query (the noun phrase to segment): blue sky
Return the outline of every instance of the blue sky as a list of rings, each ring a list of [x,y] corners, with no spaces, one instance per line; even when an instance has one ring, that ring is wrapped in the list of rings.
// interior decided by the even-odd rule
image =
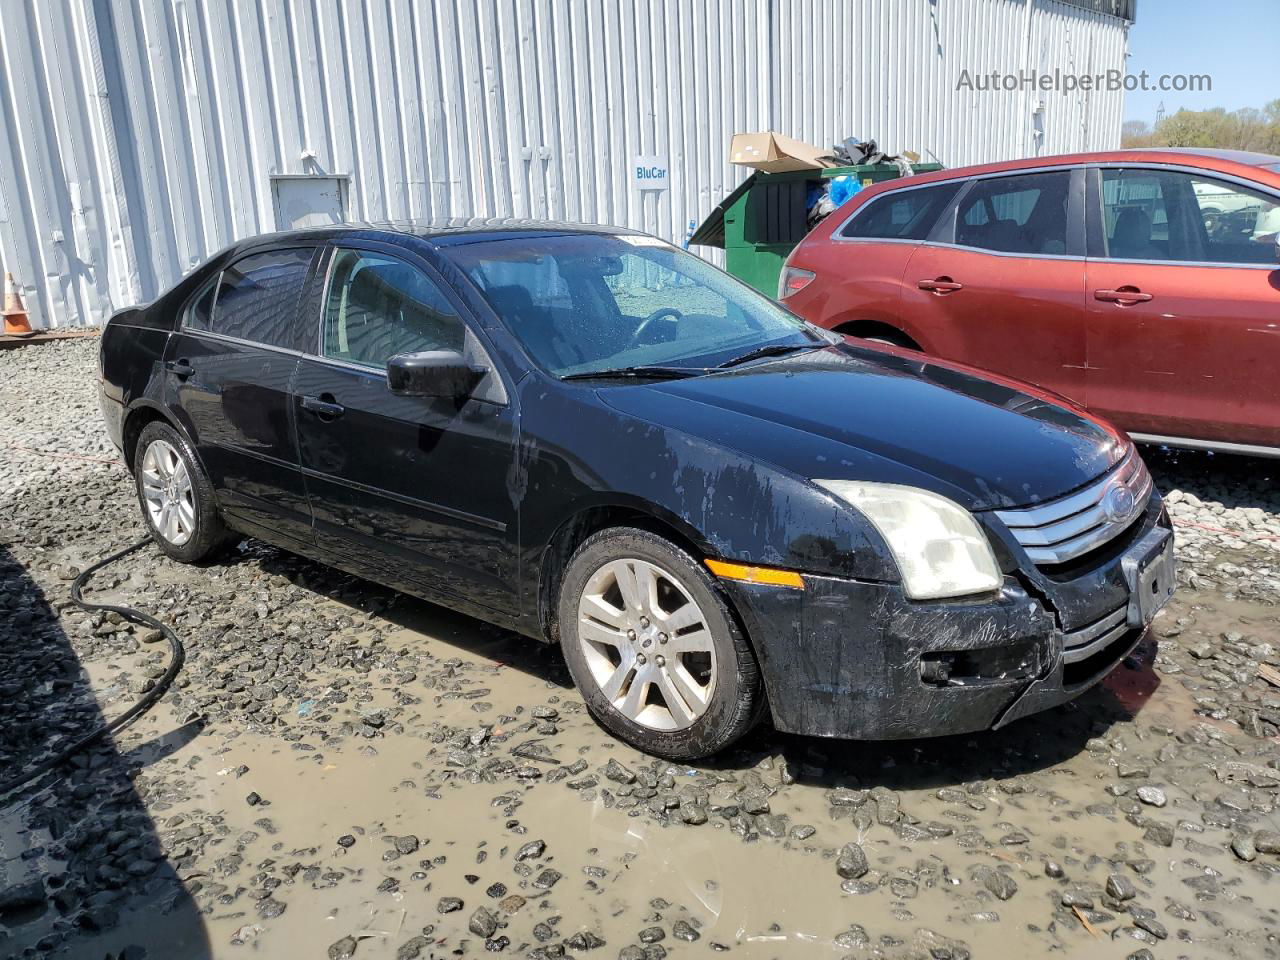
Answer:
[[[1247,106],[1260,107],[1280,94],[1280,0],[1219,0],[1215,4],[1196,0],[1138,0],[1135,24],[1130,28],[1128,73],[1148,71],[1154,84],[1161,74],[1209,74],[1212,78],[1212,91],[1207,93],[1136,91],[1126,93],[1124,118],[1153,122],[1161,100],[1169,114],[1182,107],[1195,110],[1221,106],[1231,110]]]

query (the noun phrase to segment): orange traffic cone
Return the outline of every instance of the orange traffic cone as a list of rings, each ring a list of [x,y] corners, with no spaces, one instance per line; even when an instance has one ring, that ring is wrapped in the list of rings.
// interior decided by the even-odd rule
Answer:
[[[33,331],[29,321],[27,312],[23,304],[14,279],[11,272],[6,272],[5,285],[4,310],[0,313],[3,317],[3,332],[7,335],[31,335]]]

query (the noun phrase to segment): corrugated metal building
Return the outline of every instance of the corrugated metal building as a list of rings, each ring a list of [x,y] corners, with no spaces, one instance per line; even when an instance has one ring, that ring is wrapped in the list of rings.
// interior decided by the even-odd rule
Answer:
[[[117,308],[152,297],[219,247],[239,237],[308,221],[450,216],[545,217],[629,225],[678,242],[748,172],[725,162],[733,132],[772,129],[825,146],[852,134],[949,164],[1118,146],[1123,93],[985,92],[957,87],[960,75],[1054,69],[1093,74],[1124,67],[1130,0],[0,0],[0,267],[16,274],[36,326],[97,325]],[[665,157],[670,173],[666,191],[639,190],[631,168],[637,157]]]

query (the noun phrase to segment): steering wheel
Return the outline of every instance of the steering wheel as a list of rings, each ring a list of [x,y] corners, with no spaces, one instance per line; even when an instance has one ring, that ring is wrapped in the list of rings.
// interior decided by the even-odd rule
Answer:
[[[642,343],[644,333],[659,320],[666,316],[670,316],[678,323],[685,315],[675,307],[662,307],[655,310],[642,320],[630,337],[629,346],[635,346]]]

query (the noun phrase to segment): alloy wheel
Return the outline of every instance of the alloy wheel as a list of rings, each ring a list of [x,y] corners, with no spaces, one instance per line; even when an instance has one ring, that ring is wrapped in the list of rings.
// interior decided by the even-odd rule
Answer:
[[[613,707],[634,723],[656,730],[675,730],[691,726],[707,709],[714,693],[716,670],[715,648],[705,616],[687,588],[670,572],[646,560],[625,557],[602,564],[587,581],[578,604],[577,638],[592,678]]]
[[[154,530],[172,546],[183,546],[195,533],[195,515],[194,488],[185,462],[174,447],[166,441],[157,439],[148,446],[144,455],[141,474],[141,487],[148,515]]]

